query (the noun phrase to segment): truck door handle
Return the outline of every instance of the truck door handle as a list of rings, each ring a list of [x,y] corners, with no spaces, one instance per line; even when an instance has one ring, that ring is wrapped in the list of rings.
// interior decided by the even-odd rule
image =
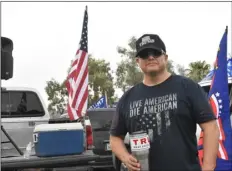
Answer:
[[[35,122],[33,121],[29,121],[28,125],[29,123],[29,126],[35,126]]]

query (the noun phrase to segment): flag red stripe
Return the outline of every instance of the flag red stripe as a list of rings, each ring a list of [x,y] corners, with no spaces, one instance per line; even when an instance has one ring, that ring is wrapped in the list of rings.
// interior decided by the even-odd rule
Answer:
[[[78,108],[77,112],[78,110],[79,112],[77,113],[81,116],[82,113],[81,112],[85,103],[86,103],[88,95],[88,86],[87,86],[83,95],[82,100],[79,105]]]
[[[78,62],[78,58],[74,60],[71,67],[74,67]]]
[[[74,78],[72,77],[76,78],[78,74],[79,73],[81,68],[79,68],[79,65],[82,65],[85,58],[85,57],[84,55],[83,57],[83,52],[85,56],[86,53],[87,52],[82,51],[81,50],[82,54],[80,58],[78,58],[80,51],[79,49],[77,55],[76,53],[77,59],[75,59],[75,60],[72,64],[71,69],[71,71],[73,67],[76,67],[76,69],[70,73],[69,74],[68,78]],[[79,63],[77,62],[80,61]]]
[[[71,86],[72,86],[69,81],[69,78],[66,82],[66,86],[68,93],[68,95],[72,97],[73,93],[73,90]]]
[[[71,78],[71,79],[76,77],[77,73],[76,75],[76,70],[74,70],[74,71],[70,73],[68,79]]]
[[[212,98],[209,99],[214,115],[217,117],[217,108]]]
[[[82,68],[83,63],[85,58],[86,58],[86,52],[82,51],[81,56],[80,56],[78,65],[75,73],[74,80],[75,81],[76,81],[79,75],[80,71]]]
[[[77,63],[78,65],[78,59],[76,59],[72,64],[70,72],[68,76],[68,79],[71,78],[75,77],[76,73]],[[76,68],[73,70],[73,69],[75,66]]]
[[[218,151],[218,155],[217,153],[218,158],[222,158],[220,151]]]
[[[79,48],[76,53],[76,55],[78,55],[80,51]]]
[[[72,107],[75,108],[76,108],[76,105],[79,94],[81,89],[82,89],[83,85],[88,73],[88,67],[86,67],[82,77],[78,86],[75,94],[73,100]]]
[[[223,154],[224,152],[225,160],[228,160],[228,155],[223,143],[224,142],[220,140],[219,143],[220,147],[221,146]],[[222,157],[221,156],[221,158],[222,158]]]
[[[74,118],[69,102],[68,104],[68,113],[70,120],[74,120]]]
[[[219,125],[218,126],[220,127],[220,131],[222,139],[223,140],[225,140],[225,135],[222,123],[221,118],[218,118],[218,123]]]
[[[70,84],[68,79],[65,83],[68,93],[70,90]]]

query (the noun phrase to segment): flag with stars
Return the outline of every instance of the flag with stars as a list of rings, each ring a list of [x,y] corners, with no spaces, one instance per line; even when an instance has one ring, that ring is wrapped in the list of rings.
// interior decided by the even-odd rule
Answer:
[[[228,77],[232,77],[232,58],[229,58],[227,61],[227,73]],[[214,76],[215,69],[211,70],[201,81],[201,82],[209,80],[212,80],[213,74]]]
[[[227,69],[228,77],[232,77],[232,58],[229,58],[227,62]]]
[[[88,33],[87,35],[88,28],[87,30],[88,19],[87,6],[84,13],[84,17],[83,24],[81,38],[79,43],[79,47],[76,53],[75,58],[72,63],[71,68],[66,81],[66,87],[68,91],[68,105],[67,109],[70,120],[76,120],[81,117],[85,115],[87,109],[88,95]]]
[[[156,128],[156,116],[155,118],[154,114],[145,114],[147,115],[142,115],[139,120],[140,123],[144,130],[153,129],[155,126]]]
[[[138,120],[138,126],[139,130],[143,130],[148,132],[149,136],[149,138],[154,139],[160,136],[168,130],[171,124],[170,120],[170,116],[169,111],[165,111],[161,113],[149,113],[142,115],[139,116],[137,120]],[[152,134],[150,134],[151,132],[152,130]],[[163,122],[164,121],[166,122]]]
[[[227,62],[227,28],[221,40],[218,51],[214,69],[214,72],[209,93],[208,97],[214,113],[217,119],[217,123],[220,131],[219,146],[217,161],[215,171],[223,170],[224,171],[232,171],[232,131],[230,118],[229,95],[228,83]],[[203,144],[203,137],[204,135],[202,131],[198,144],[200,162],[202,163],[204,149]]]

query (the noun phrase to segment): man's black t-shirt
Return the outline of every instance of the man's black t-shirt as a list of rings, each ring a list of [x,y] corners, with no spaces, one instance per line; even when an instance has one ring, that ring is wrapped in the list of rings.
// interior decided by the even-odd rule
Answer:
[[[125,93],[121,98],[117,106],[116,113],[113,119],[110,134],[116,136],[125,136],[127,132],[130,133],[143,130],[144,131],[153,130],[153,136],[150,143],[151,144],[149,161],[150,165],[150,170],[166,171],[170,170],[174,170],[197,171],[201,170],[198,159],[196,132],[196,123],[200,124],[207,121],[214,120],[215,118],[205,93],[201,87],[196,83],[189,79],[178,75],[172,75],[161,84],[153,86],[147,86],[142,83],[137,84]]]

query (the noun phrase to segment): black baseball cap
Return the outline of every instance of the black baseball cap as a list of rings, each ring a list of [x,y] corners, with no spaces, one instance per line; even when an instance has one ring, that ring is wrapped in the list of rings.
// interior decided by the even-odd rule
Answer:
[[[136,42],[136,58],[140,52],[146,49],[152,49],[157,50],[161,52],[166,52],[166,48],[164,43],[158,35],[154,34],[145,34],[139,38]]]

